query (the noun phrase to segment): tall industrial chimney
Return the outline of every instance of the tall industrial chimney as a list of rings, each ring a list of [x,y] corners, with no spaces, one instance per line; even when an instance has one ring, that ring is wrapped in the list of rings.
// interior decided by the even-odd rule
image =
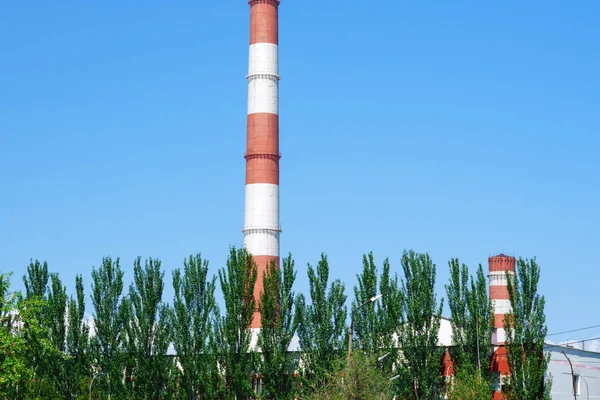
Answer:
[[[515,272],[515,258],[501,254],[488,258],[489,272],[489,294],[494,312],[494,326],[492,338],[492,344],[494,347],[494,353],[492,359],[491,371],[495,378],[496,385],[493,398],[494,400],[498,400],[502,399],[502,380],[505,376],[510,375],[505,346],[506,334],[503,323],[505,314],[511,312],[511,308],[506,276],[507,270],[510,275],[514,276]]]
[[[504,316],[511,311],[509,296],[506,277],[506,272],[514,276],[515,266],[515,258],[501,254],[500,255],[489,257],[488,261],[489,267],[489,294],[494,310],[494,327],[493,344],[503,344],[506,338],[503,324]]]
[[[279,266],[280,233],[279,210],[279,118],[278,31],[278,0],[250,0],[250,39],[249,54],[247,132],[245,204],[244,232],[244,246],[252,254],[257,265],[258,276],[254,291],[254,297],[258,303],[260,293],[263,289],[262,277],[267,265],[273,261]],[[261,328],[261,323],[259,310],[255,308],[251,328]]]

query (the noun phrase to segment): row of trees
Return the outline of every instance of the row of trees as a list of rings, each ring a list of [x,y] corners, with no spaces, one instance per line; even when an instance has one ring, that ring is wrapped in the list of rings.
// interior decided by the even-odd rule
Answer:
[[[209,276],[209,263],[198,254],[185,259],[183,268],[172,271],[173,299],[169,304],[163,297],[165,278],[160,260],[137,258],[133,264],[133,281],[126,292],[119,259],[104,258],[101,265],[93,268],[91,287],[92,319],[86,321],[84,285],[80,274],[76,279],[74,296],[69,296],[57,273],[49,273],[47,264],[32,260],[26,272],[24,294],[9,292],[9,275],[0,275],[0,397],[13,399],[52,398],[76,399],[81,398],[124,399],[237,399],[257,397],[281,399],[302,398],[379,398],[383,394],[400,398],[434,399],[443,393],[455,398],[476,399],[490,397],[493,376],[489,373],[493,312],[481,264],[473,277],[457,258],[449,262],[451,278],[445,289],[451,314],[454,346],[450,350],[458,376],[451,389],[442,379],[441,362],[444,349],[437,344],[443,303],[435,294],[436,268],[429,255],[405,250],[400,260],[401,276],[393,272],[387,258],[379,270],[371,253],[363,256],[363,268],[354,287],[354,297],[348,309],[345,284],[339,279],[331,279],[327,257],[322,255],[316,266],[308,265],[309,294],[295,294],[296,269],[291,255],[282,260],[281,268],[269,265],[262,280],[264,288],[257,305],[252,295],[258,272],[251,256],[243,249],[231,249],[225,266],[214,276]],[[516,377],[507,383],[509,397],[521,399],[539,398],[549,388],[543,384],[548,359],[541,355],[545,336],[544,299],[536,292],[540,269],[534,260],[519,260],[516,278],[508,277],[513,313],[508,315],[508,361]],[[259,307],[263,326],[255,339],[250,328],[254,308]],[[352,358],[348,354],[348,319],[354,326]],[[219,308],[215,294],[218,284],[223,294],[224,311]],[[259,375],[262,388],[257,394],[254,384]],[[368,301],[380,293],[382,298],[376,302]]]

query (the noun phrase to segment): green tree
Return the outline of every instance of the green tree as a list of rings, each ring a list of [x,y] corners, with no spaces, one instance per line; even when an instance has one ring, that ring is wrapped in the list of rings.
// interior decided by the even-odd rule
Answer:
[[[61,285],[57,275],[53,275],[54,289],[57,293],[52,292],[48,290],[48,282],[50,277],[47,262],[41,263],[37,260],[31,260],[27,268],[27,274],[22,277],[26,290],[26,297],[19,302],[19,312],[23,314],[22,318],[23,326],[21,333],[27,350],[24,354],[26,362],[33,371],[33,377],[29,382],[31,393],[37,396],[44,395],[45,397],[54,396],[56,391],[61,392],[62,374],[62,351],[64,346],[60,346],[59,342],[64,328],[64,312],[62,316],[62,328],[59,327],[59,302],[64,289]],[[62,305],[64,311],[65,304]]]
[[[149,258],[142,267],[141,257],[137,257],[133,265],[134,281],[130,286],[129,293],[130,317],[128,325],[130,334],[128,338],[131,344],[132,353],[127,356],[133,357],[133,369],[132,373],[135,383],[133,387],[133,397],[140,399],[157,399],[161,393],[165,393],[169,370],[169,360],[166,355],[170,343],[171,331],[168,306],[162,300],[164,285],[164,273],[161,269],[161,260]]]
[[[23,342],[23,354],[26,363],[32,372],[31,377],[23,388],[23,393],[28,393],[25,398],[46,399],[60,399],[61,395],[54,384],[49,367],[54,364],[60,364],[64,362],[64,355],[60,350],[55,348],[50,337],[50,331],[47,322],[43,320],[44,313],[48,308],[47,300],[36,295],[30,298],[20,299],[17,305],[17,317],[14,326],[18,327],[13,333],[21,338]]]
[[[373,400],[390,399],[393,395],[392,384],[389,378],[383,376],[376,366],[376,358],[359,350],[353,352],[352,358],[347,363],[343,362],[337,364],[333,371],[325,377],[324,383],[315,391],[302,398],[308,400]]]
[[[469,275],[468,267],[460,263],[458,259],[453,259],[449,262],[450,274],[450,284],[446,285],[446,290],[452,321],[452,329],[453,347],[451,352],[455,368],[459,370],[465,370],[469,373],[475,371],[490,383],[489,365],[488,361],[491,350],[491,342],[493,322],[493,312],[491,302],[488,295],[487,284],[482,266],[478,267],[476,279]]]
[[[344,359],[347,347],[346,324],[347,310],[345,303],[347,298],[344,285],[339,279],[333,281],[329,286],[329,264],[326,256],[322,254],[315,270],[309,263],[308,268],[309,288],[311,304],[307,304],[303,294],[298,295],[296,302],[297,331],[302,354],[304,379],[313,380],[313,384],[305,383],[305,386],[318,388],[324,377],[331,374],[337,362]]]
[[[122,297],[123,287],[123,272],[120,267],[118,258],[114,261],[109,257],[104,257],[99,268],[94,267],[92,271],[92,289],[91,298],[94,309],[94,324],[95,334],[91,342],[93,357],[100,371],[108,374],[105,378],[97,380],[95,384],[100,390],[103,397],[110,399],[114,397],[119,398],[119,394],[123,395],[124,388],[122,384],[122,380],[125,363],[123,352],[123,348],[126,330],[127,316],[127,301]]]
[[[83,393],[82,384],[86,378],[90,375],[89,342],[89,325],[84,321],[85,305],[85,301],[83,280],[81,275],[76,275],[76,297],[71,296],[69,300],[68,315],[68,327],[66,340],[67,344],[67,353],[68,357],[66,362],[67,368],[66,382],[68,387],[68,393],[65,399],[76,398]]]
[[[397,275],[391,277],[389,260],[385,258],[378,286],[378,271],[372,252],[367,255],[363,255],[363,272],[357,276],[358,282],[354,289],[355,299],[352,304],[354,324],[354,336],[357,347],[368,353],[382,358],[377,362],[377,366],[383,371],[389,375],[393,372],[393,366],[398,357],[398,350],[394,343],[393,335],[397,328],[400,312],[400,295]],[[356,308],[378,294],[382,294],[381,299],[375,304],[369,304],[359,309]]]
[[[356,343],[362,350],[371,353],[375,351],[379,348],[380,324],[379,325],[381,315],[378,315],[375,303],[367,303],[369,299],[379,294],[377,284],[378,279],[377,272],[377,267],[375,264],[373,254],[369,252],[369,255],[363,255],[363,269],[361,274],[357,275],[357,284],[354,288],[355,299],[352,303],[351,310],[351,317],[354,322],[353,327],[353,336]],[[357,307],[366,303],[366,306],[359,309]]]
[[[219,270],[219,279],[225,303],[225,315],[219,320],[216,338],[218,347],[220,351],[220,363],[225,375],[226,389],[226,399],[241,399],[252,394],[251,379],[253,364],[253,355],[250,347],[251,333],[250,328],[255,307],[255,301],[253,297],[254,286],[257,279],[257,269],[251,254],[245,248],[237,249],[232,247],[225,267]]]
[[[35,296],[40,298],[44,298],[48,287],[48,283],[49,275],[47,262],[40,263],[38,260],[31,260],[27,268],[27,275],[23,276],[23,279],[26,290],[26,298],[31,298]]]
[[[544,296],[538,293],[538,285],[540,277],[540,268],[534,256],[532,260],[519,258],[517,262],[517,270],[514,276],[509,272],[506,273],[511,308],[511,312],[506,314],[504,320],[504,327],[506,334],[506,346],[508,363],[511,374],[506,381],[508,398],[521,400],[550,399],[551,382],[545,383],[545,374],[547,370],[550,354],[544,354],[544,347],[547,330],[544,311],[545,301]]]
[[[213,329],[218,313],[218,309],[215,298],[216,276],[209,279],[208,274],[209,262],[203,259],[199,253],[184,260],[183,274],[180,269],[173,270],[173,285],[175,293],[172,312],[172,320],[174,339],[174,347],[182,367],[181,378],[181,385],[185,392],[188,400],[199,399],[202,395],[206,398],[217,398],[220,389],[219,372],[217,366],[216,349],[214,345]]]
[[[401,294],[400,298],[401,310],[398,334],[402,354],[401,367],[408,372],[402,376],[410,376],[410,382],[403,382],[399,387],[403,395],[412,394],[421,399],[433,399],[441,384],[440,369],[441,351],[438,346],[438,334],[443,303],[443,298],[438,305],[435,291],[436,267],[428,254],[420,254],[410,250],[403,253],[401,261],[404,277],[401,283]]]
[[[33,372],[30,367],[26,364],[24,356],[25,346],[21,336],[17,331],[19,325],[15,326],[15,316],[14,312],[17,308],[17,303],[20,299],[20,293],[10,293],[10,274],[4,274],[0,273],[0,398],[5,399],[20,399],[24,397],[23,389],[26,388],[29,381],[33,376]]]
[[[68,323],[67,314],[67,300],[66,287],[64,287],[57,273],[51,273],[50,278],[51,282],[47,297],[47,308],[46,321],[41,322],[47,324],[49,329],[49,337],[54,348],[64,354],[66,353],[66,340]],[[67,361],[64,357],[59,360],[56,360],[49,365],[50,379],[58,391],[65,398],[70,398],[70,389],[68,385],[68,376],[72,374],[67,368]]]
[[[447,400],[487,400],[492,398],[489,382],[482,374],[475,373],[464,369],[459,369],[454,377],[452,385],[448,385],[446,388],[448,396]]]
[[[294,268],[294,262],[291,255],[283,259],[283,266],[282,271],[273,261],[268,267],[264,274],[263,281],[263,291],[260,296],[259,306],[262,326],[258,338],[258,346],[261,351],[261,358],[259,370],[269,397],[277,400],[293,398],[293,380],[291,376],[295,368],[294,361],[288,350],[296,329],[294,315],[294,297],[293,286],[296,276]]]

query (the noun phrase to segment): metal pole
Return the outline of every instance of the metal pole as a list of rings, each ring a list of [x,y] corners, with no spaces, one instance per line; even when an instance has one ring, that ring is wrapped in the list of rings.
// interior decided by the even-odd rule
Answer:
[[[350,360],[352,351],[353,332],[353,316],[351,312],[351,322],[349,332],[348,354],[348,361]]]
[[[579,375],[581,376],[579,377],[583,379],[585,384],[586,384],[586,389],[587,399],[589,400],[589,387],[587,381],[584,377],[583,375]]]
[[[90,383],[89,388],[89,400],[91,400],[91,391],[93,383],[97,375],[94,375]]]
[[[572,384],[574,400],[577,400],[577,394],[574,376],[574,372],[573,367],[571,361],[564,351],[562,351],[563,354],[569,363],[571,370],[572,380]]]
[[[351,355],[352,351],[353,329],[353,318],[354,312],[364,307],[369,304],[374,302],[382,296],[381,294],[374,296],[359,306],[355,309],[350,311],[351,319],[351,321],[349,333],[349,337],[348,354],[347,359],[350,360]]]
[[[481,375],[480,353],[479,342],[478,320],[478,315],[476,315],[476,329],[477,347],[478,366],[479,374]]]
[[[89,388],[89,400],[91,400],[91,392],[93,383],[97,375],[94,375],[90,383]]]
[[[97,377],[102,376],[107,374],[104,372],[100,373],[95,373],[90,383],[89,388],[89,400],[91,400],[92,388],[93,383],[96,378]]]

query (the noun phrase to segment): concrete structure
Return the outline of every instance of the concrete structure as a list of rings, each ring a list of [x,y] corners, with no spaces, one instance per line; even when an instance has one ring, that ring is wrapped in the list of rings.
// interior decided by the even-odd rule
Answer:
[[[252,254],[257,265],[258,273],[254,294],[256,301],[263,287],[262,277],[266,267],[272,260],[279,266],[279,237],[280,233],[279,212],[279,109],[278,98],[279,94],[278,55],[278,0],[250,0],[250,40],[249,53],[248,94],[246,166],[245,208],[244,227],[244,246]],[[261,324],[259,311],[256,307],[251,327],[260,328]]]
[[[546,350],[549,352],[551,357],[548,370],[548,375],[552,378],[551,396],[553,400],[594,399],[600,399],[600,353],[582,350],[571,347],[547,344]],[[577,393],[575,398],[573,392],[574,388]]]
[[[506,334],[503,326],[504,316],[511,311],[509,296],[507,285],[506,272],[514,276],[516,261],[514,257],[502,254],[488,258],[489,272],[488,276],[489,280],[489,294],[494,312],[494,324],[492,336],[493,353],[491,369],[496,379],[497,384],[493,399],[501,399],[502,379],[509,374],[509,370],[504,343],[506,338]]]

